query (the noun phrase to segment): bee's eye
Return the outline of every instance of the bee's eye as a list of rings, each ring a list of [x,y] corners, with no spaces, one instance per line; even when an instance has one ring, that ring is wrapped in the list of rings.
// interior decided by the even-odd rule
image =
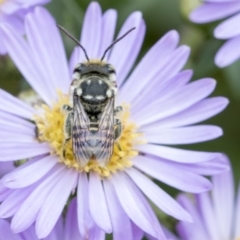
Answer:
[[[80,67],[74,69],[74,73],[75,72],[81,73],[82,71],[81,65]]]
[[[107,70],[109,74],[116,74],[116,72],[113,66],[109,64],[107,66]]]
[[[76,66],[73,72],[73,79],[79,80],[81,77],[82,67],[83,66],[80,65]]]
[[[74,69],[74,73],[81,73],[82,71],[82,64],[78,64]]]
[[[115,74],[116,73],[114,69],[113,68],[109,68],[108,71],[109,74]]]
[[[115,70],[111,69],[109,70],[109,74],[115,74],[116,73]]]

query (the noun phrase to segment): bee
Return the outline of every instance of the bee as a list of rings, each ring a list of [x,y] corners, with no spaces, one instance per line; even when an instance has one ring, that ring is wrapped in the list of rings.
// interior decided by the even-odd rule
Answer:
[[[122,131],[122,125],[121,121],[118,117],[118,113],[122,111],[121,106],[115,107],[115,98],[118,90],[116,82],[116,71],[112,65],[103,61],[107,53],[112,47],[112,46],[123,38],[135,28],[131,29],[122,36],[113,42],[105,51],[101,59],[99,60],[90,60],[83,46],[63,28],[58,25],[61,30],[81,47],[84,52],[87,61],[82,63],[78,63],[74,69],[73,74],[73,78],[69,92],[69,105],[64,105],[63,108],[66,114],[64,129],[64,135],[65,139],[63,149],[63,155],[65,158],[65,148],[66,144],[70,139],[72,142],[73,154],[79,166],[84,167],[91,160],[96,160],[100,166],[105,167],[108,163],[113,153],[114,143],[120,136]]]

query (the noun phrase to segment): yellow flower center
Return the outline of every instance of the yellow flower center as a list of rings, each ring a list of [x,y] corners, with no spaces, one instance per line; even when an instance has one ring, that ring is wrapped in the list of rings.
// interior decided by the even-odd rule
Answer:
[[[63,147],[65,139],[64,136],[64,124],[66,115],[62,110],[62,106],[65,104],[69,104],[68,96],[64,95],[60,93],[58,102],[57,102],[51,107],[44,104],[41,105],[42,114],[34,117],[34,120],[37,126],[38,130],[38,137],[39,141],[44,142],[48,142],[52,149],[52,154],[57,154],[59,161],[67,166],[67,167],[75,169],[82,172],[83,171],[87,172],[94,171],[98,173],[102,177],[107,177],[116,172],[123,170],[132,166],[131,159],[137,155],[138,155],[138,151],[134,150],[134,145],[143,143],[141,138],[142,134],[137,132],[137,126],[129,120],[130,114],[128,105],[123,105],[123,110],[120,118],[123,128],[120,138],[114,143],[114,149],[113,154],[107,166],[103,167],[99,166],[97,161],[91,160],[88,163],[85,167],[80,167],[76,161],[73,152],[71,139],[66,145],[65,148],[65,158],[63,155]]]

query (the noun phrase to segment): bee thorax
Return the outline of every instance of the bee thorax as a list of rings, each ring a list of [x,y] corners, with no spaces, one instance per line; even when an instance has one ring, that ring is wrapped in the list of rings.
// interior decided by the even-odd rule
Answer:
[[[95,104],[91,103],[87,103],[86,101],[82,101],[82,106],[83,104],[84,109],[87,113],[87,114],[91,115],[95,115],[95,116],[102,112],[106,105],[106,101],[102,103]]]
[[[107,94],[108,88],[109,90],[109,85],[98,76],[92,76],[88,78],[80,84],[80,88],[78,88],[82,90],[82,101],[91,104],[98,104],[102,103],[106,101],[108,97]]]

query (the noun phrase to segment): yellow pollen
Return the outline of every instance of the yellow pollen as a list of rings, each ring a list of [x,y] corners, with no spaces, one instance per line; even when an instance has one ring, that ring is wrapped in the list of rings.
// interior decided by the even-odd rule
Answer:
[[[123,127],[122,132],[120,137],[114,144],[114,149],[113,154],[109,162],[106,167],[99,166],[97,161],[91,160],[88,163],[84,168],[81,168],[75,160],[72,148],[72,142],[71,140],[66,144],[65,149],[65,157],[63,157],[63,144],[65,139],[64,136],[64,123],[66,115],[61,109],[64,104],[69,104],[68,96],[61,93],[59,93],[59,97],[58,102],[51,107],[44,104],[41,105],[42,114],[34,117],[34,120],[38,128],[38,137],[39,141],[44,142],[48,142],[52,149],[52,154],[58,155],[59,162],[64,163],[67,167],[72,168],[81,172],[85,171],[86,172],[94,171],[98,173],[101,177],[108,177],[112,174],[120,170],[121,171],[132,166],[132,158],[138,155],[138,152],[134,148],[135,145],[145,143],[142,139],[142,134],[137,131],[137,125],[129,121],[130,115],[129,106],[123,103],[123,110],[119,117],[121,121]]]

